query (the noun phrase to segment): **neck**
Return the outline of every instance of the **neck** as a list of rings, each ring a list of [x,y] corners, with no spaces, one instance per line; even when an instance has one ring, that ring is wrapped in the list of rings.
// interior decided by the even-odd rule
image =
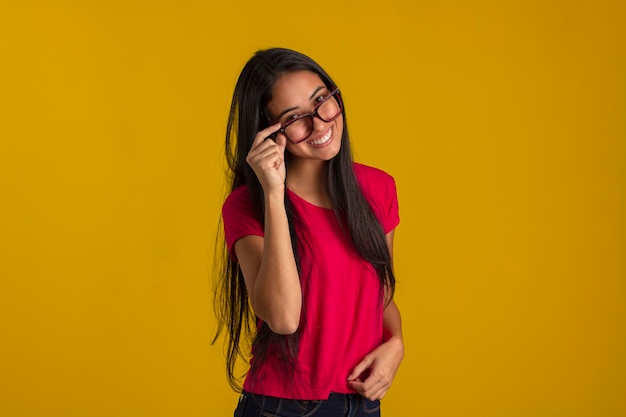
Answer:
[[[300,161],[296,164],[290,164],[287,168],[288,173],[286,183],[288,188],[302,198],[314,204],[325,207],[330,207],[330,199],[328,195],[326,183],[327,175],[327,162],[323,161]]]

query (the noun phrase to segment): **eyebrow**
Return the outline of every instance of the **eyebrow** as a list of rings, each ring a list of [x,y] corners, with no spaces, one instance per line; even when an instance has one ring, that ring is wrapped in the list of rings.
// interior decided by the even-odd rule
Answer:
[[[298,107],[291,107],[281,112],[276,118],[276,120],[279,120],[282,116],[291,111],[298,109]],[[321,89],[328,88],[324,85],[317,87],[313,92],[309,98],[309,100],[312,100]]]

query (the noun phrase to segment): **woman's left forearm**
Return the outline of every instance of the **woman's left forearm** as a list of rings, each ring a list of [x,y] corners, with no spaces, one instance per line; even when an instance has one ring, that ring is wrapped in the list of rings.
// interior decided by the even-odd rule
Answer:
[[[403,346],[402,326],[400,313],[398,308],[396,305],[394,300],[392,300],[386,307],[383,312],[383,342],[396,342]]]

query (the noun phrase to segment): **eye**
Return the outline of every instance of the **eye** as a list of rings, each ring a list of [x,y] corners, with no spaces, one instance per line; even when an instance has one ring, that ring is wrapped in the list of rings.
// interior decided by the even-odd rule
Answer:
[[[319,96],[315,99],[315,103],[319,103],[325,100],[328,96],[329,95],[321,95]]]
[[[298,119],[300,116],[300,114],[296,113],[292,113],[294,114],[291,114],[286,117],[285,118],[283,124],[287,124]]]

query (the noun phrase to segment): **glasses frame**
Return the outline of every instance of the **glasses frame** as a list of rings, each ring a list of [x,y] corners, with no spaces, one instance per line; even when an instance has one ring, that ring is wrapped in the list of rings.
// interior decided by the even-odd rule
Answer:
[[[298,144],[307,140],[313,134],[313,128],[311,131],[306,137],[297,141],[292,140],[286,133],[286,128],[293,123],[302,119],[309,117],[311,118],[311,123],[313,126],[314,118],[316,117],[327,123],[336,120],[339,116],[343,114],[343,104],[339,88],[336,88],[328,94],[324,99],[315,105],[313,112],[299,115],[295,118],[289,120],[285,123],[281,125],[279,129],[271,136],[275,138],[278,133],[282,133],[288,140],[294,144]],[[335,97],[339,107],[339,111],[337,115],[329,120],[325,119],[319,115],[318,111],[321,106],[333,97]]]

